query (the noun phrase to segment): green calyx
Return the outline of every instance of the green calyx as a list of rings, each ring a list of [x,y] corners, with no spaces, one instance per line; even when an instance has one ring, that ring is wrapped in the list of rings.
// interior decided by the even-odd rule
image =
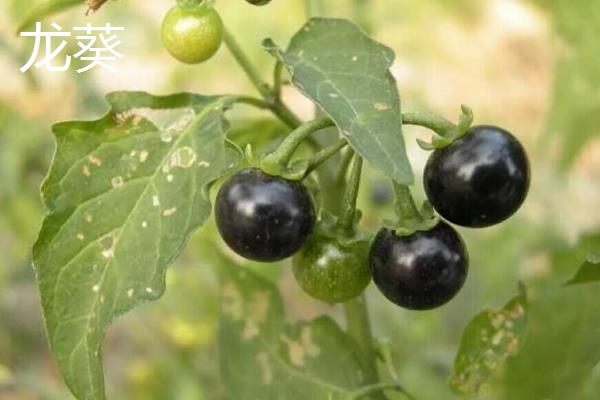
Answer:
[[[474,116],[471,108],[462,104],[458,123],[455,124],[436,114],[424,112],[406,113],[402,114],[403,124],[410,125],[416,125],[425,127],[433,131],[435,134],[430,142],[418,139],[417,140],[418,145],[423,149],[428,151],[443,148],[448,146],[467,133],[473,124]]]
[[[396,220],[384,220],[383,225],[387,228],[395,231],[398,236],[408,236],[419,231],[426,231],[430,230],[437,224],[439,220],[434,211],[431,205],[428,201],[424,201],[420,209],[416,206],[409,187],[393,182],[394,190],[396,196],[395,203],[395,208]]]

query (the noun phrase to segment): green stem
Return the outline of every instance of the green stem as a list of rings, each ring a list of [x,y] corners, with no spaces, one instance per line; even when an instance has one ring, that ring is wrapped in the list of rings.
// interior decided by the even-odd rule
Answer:
[[[303,124],[290,133],[279,146],[275,151],[268,155],[263,160],[263,162],[268,165],[277,165],[286,166],[289,162],[295,151],[302,142],[313,133],[322,129],[333,126],[335,125],[332,120],[328,118],[320,118]]]
[[[368,364],[369,376],[366,377],[369,384],[375,384],[379,381],[377,372],[376,353],[373,343],[373,339],[365,297],[362,295],[343,304],[347,323],[347,329],[348,333],[355,341],[365,356],[365,360]]]
[[[395,211],[400,221],[422,221],[423,218],[416,205],[413,197],[410,190],[409,186],[393,182],[395,195],[396,195]]]
[[[355,154],[350,174],[342,202],[342,213],[338,221],[338,226],[345,232],[349,234],[354,230],[354,224],[356,209],[356,203],[359,189],[362,170],[363,159],[359,155]]]
[[[269,109],[283,121],[287,125],[291,128],[296,128],[301,124],[301,120],[282,102],[262,79],[258,71],[228,30],[224,30],[224,42],[235,59],[245,72],[253,84],[266,102],[270,105]]]
[[[273,77],[273,91],[275,98],[281,98],[282,79],[283,65],[282,61],[281,60],[277,60],[277,61],[274,68]]]
[[[341,159],[340,164],[339,170],[336,179],[336,187],[342,187],[345,183],[346,177],[350,163],[355,153],[353,149],[348,149],[348,151],[343,154]]]
[[[352,7],[353,20],[360,26],[368,33],[372,33],[371,19],[369,14],[370,10],[370,0],[353,0]]]
[[[271,109],[271,104],[261,99],[249,96],[239,96],[235,98],[235,102],[237,103],[250,105],[260,109],[267,110]]]
[[[258,71],[233,37],[229,31],[225,29],[224,32],[224,42],[238,63],[246,73],[250,80],[266,101],[272,101],[272,93],[267,84],[262,79]]]
[[[323,15],[323,5],[321,1],[322,0],[305,0],[305,8],[308,18],[310,18]]]
[[[302,123],[299,117],[298,117],[279,99],[275,99],[274,103],[272,103],[270,108],[272,112],[276,115],[289,127],[293,129],[299,127]]]
[[[348,142],[344,139],[340,139],[337,143],[323,149],[313,156],[313,157],[309,162],[309,164],[305,173],[305,178],[311,173],[318,168],[332,157],[342,149],[347,146]]]
[[[411,113],[403,113],[402,118],[403,124],[421,126],[430,129],[440,136],[446,138],[452,138],[457,129],[457,126],[445,118],[436,114],[427,112],[413,112]]]

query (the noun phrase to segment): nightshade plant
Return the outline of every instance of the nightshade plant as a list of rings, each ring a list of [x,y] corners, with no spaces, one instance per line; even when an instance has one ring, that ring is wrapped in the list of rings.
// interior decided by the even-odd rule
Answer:
[[[281,298],[271,283],[244,268],[228,266],[221,272],[223,298],[220,334],[220,359],[224,382],[231,399],[383,399],[388,389],[411,397],[397,381],[383,381],[378,375],[378,361],[363,292],[372,277],[385,296],[402,307],[428,310],[450,301],[464,283],[468,269],[467,247],[455,229],[438,218],[428,202],[417,208],[408,186],[415,182],[402,135],[404,123],[432,128],[433,140],[420,146],[433,152],[425,183],[434,207],[451,222],[473,226],[489,225],[509,217],[524,200],[530,180],[526,155],[514,137],[496,128],[472,128],[473,113],[464,105],[457,125],[430,113],[402,113],[396,83],[390,71],[395,53],[347,19],[310,18],[283,49],[267,38],[262,45],[275,59],[272,85],[266,83],[223,24],[212,1],[180,0],[164,19],[162,35],[165,46],[176,59],[186,63],[206,62],[224,42],[262,97],[233,94],[210,96],[188,93],[160,96],[139,92],[117,92],[108,95],[109,111],[99,120],[62,122],[53,126],[58,148],[41,192],[48,211],[33,252],[50,345],[65,381],[77,399],[106,399],[102,362],[102,340],[112,320],[143,302],[158,299],[165,290],[165,272],[192,235],[211,216],[211,188],[220,181],[215,210],[216,223],[225,242],[242,257],[268,262],[293,257],[293,271],[301,287],[313,297],[331,303],[344,302],[348,328],[344,331],[329,316],[292,324],[285,323]],[[480,315],[470,324],[461,346],[451,384],[457,393],[472,395],[509,355],[515,354],[524,333],[527,302],[524,290],[501,310]],[[251,146],[243,149],[228,138],[227,110],[241,105],[267,110],[287,126],[288,133],[274,150],[258,155]],[[376,238],[357,227],[361,214],[355,208],[364,160],[394,183],[397,218],[384,222]],[[319,111],[313,121],[301,121],[283,101],[280,93],[288,73],[291,84],[314,103]],[[323,184],[322,166],[337,163],[337,184]],[[483,190],[492,202],[481,201],[469,191]],[[338,136],[326,144],[319,137],[323,130]],[[469,142],[494,137],[492,145],[474,146]],[[297,152],[302,143],[312,148],[310,156]],[[473,184],[463,187],[455,184],[461,177]],[[494,163],[486,164],[489,149],[493,149]],[[269,1],[248,1],[263,6]],[[498,168],[508,166],[512,174]],[[458,209],[461,219],[452,217]]]

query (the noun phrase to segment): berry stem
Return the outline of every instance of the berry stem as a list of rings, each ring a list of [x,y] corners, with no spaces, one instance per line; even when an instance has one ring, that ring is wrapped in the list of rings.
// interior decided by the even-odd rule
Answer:
[[[268,84],[263,81],[258,71],[229,31],[225,28],[224,33],[224,42],[227,47],[235,59],[245,72],[251,81],[263,98],[269,105],[269,109],[282,121],[291,128],[296,128],[301,125],[301,121],[281,100],[274,91],[270,89]]]
[[[394,190],[396,196],[395,211],[400,223],[403,223],[407,221],[414,221],[418,222],[423,221],[423,217],[419,211],[416,205],[409,186],[393,182]]]
[[[403,124],[421,126],[430,129],[438,135],[444,138],[452,138],[457,129],[456,125],[445,118],[434,113],[426,112],[413,112],[411,113],[403,113],[402,118]]]
[[[351,234],[354,230],[354,224],[356,209],[356,204],[362,171],[362,167],[363,159],[358,155],[354,153],[353,162],[342,202],[342,213],[338,221],[338,225],[344,233]]]
[[[281,60],[277,60],[275,66],[274,65],[273,78],[273,93],[276,99],[280,99],[281,97],[282,82],[283,64]]]
[[[332,145],[321,150],[316,154],[309,160],[309,164],[305,173],[305,178],[311,173],[318,168],[345,147],[346,147],[348,143],[345,139],[340,139],[338,142]]]
[[[291,158],[299,145],[313,133],[322,129],[333,126],[335,125],[332,120],[328,118],[320,118],[303,124],[290,133],[279,146],[275,151],[268,155],[263,160],[263,164],[271,166],[287,166]]]

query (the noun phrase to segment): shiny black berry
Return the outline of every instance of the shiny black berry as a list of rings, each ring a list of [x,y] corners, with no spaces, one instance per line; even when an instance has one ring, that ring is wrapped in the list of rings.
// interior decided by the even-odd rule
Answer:
[[[515,213],[525,200],[530,185],[530,172],[528,159],[525,150],[517,139],[508,132],[500,128],[491,126],[475,126],[463,136],[447,147],[434,151],[427,163],[424,174],[424,186],[430,203],[441,216],[452,223],[469,227],[484,227],[496,224],[508,218]]]
[[[428,231],[419,231],[407,236],[397,236],[394,231],[384,228],[379,231],[371,247],[369,259],[373,279],[380,290],[390,301],[402,307],[415,310],[424,310],[436,308],[444,304],[453,298],[464,284],[468,270],[468,254],[463,241],[457,232],[449,225],[444,222],[439,222],[434,228]]]
[[[312,231],[315,223],[315,213],[311,196],[302,183],[268,175],[258,169],[246,169],[237,173],[222,186],[217,197],[215,211],[217,226],[222,237],[231,249],[243,257],[257,261],[270,262],[281,260],[290,256],[300,249]]]

